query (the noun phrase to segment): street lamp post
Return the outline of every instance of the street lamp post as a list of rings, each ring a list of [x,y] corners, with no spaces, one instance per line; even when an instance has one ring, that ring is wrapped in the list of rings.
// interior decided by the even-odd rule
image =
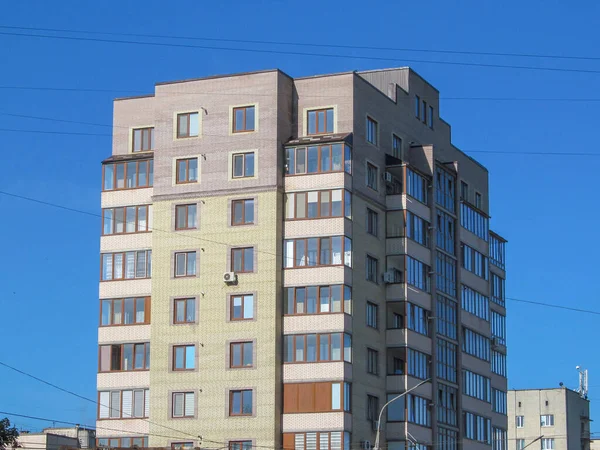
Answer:
[[[374,446],[373,450],[379,450],[380,430],[381,418],[384,411],[387,406],[420,386],[432,380],[429,378],[424,380],[413,387],[393,398],[383,405],[381,409],[378,417],[377,426],[376,437]]]

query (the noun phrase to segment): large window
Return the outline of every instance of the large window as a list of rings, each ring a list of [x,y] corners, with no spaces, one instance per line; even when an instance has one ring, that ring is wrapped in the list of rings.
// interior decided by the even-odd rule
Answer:
[[[456,259],[437,251],[436,254],[436,288],[445,293],[453,297],[456,297]]]
[[[468,412],[464,412],[464,422],[465,438],[485,443],[491,446],[491,420],[487,418]]]
[[[148,448],[148,436],[129,436],[127,437],[118,437],[98,438],[96,441],[98,448],[130,448],[134,447],[139,448]]]
[[[490,361],[490,339],[468,328],[463,328],[463,339],[462,341],[463,351],[468,354],[486,361]]]
[[[492,400],[491,393],[491,379],[465,369],[463,371],[463,384],[464,394],[486,402],[490,404]]]
[[[365,268],[366,275],[366,280],[376,283],[378,282],[378,260],[370,255],[366,255],[366,270]]]
[[[255,173],[255,156],[254,152],[247,152],[243,153],[237,153],[232,155],[232,178],[245,178],[254,177]]]
[[[286,450],[315,450],[318,448],[325,450],[351,450],[350,432],[309,432],[283,433],[283,448]]]
[[[103,191],[153,187],[153,160],[142,160],[140,161],[134,161],[118,163],[108,163],[103,166]]]
[[[505,247],[506,241],[491,232],[489,235],[489,248],[490,262],[496,266],[504,270],[505,266]]]
[[[406,227],[406,231],[407,237],[413,240],[426,247],[429,247],[430,243],[430,231],[429,233],[430,224],[429,222],[409,211],[407,211]]]
[[[230,368],[248,368],[253,367],[253,355],[254,343],[251,341],[247,342],[236,342],[230,344]]]
[[[442,295],[437,294],[436,320],[437,330],[438,333],[452,339],[457,340],[457,306],[456,302]]]
[[[146,370],[150,368],[150,343],[132,343],[128,344],[99,345],[99,372],[125,371]]]
[[[103,217],[103,235],[122,234],[138,233],[152,231],[149,222],[149,214],[151,210],[151,205],[144,205],[140,206],[135,206],[112,208],[103,209],[102,213]]]
[[[437,353],[437,376],[450,382],[457,383],[457,345],[443,339],[438,338],[436,347]]]
[[[310,135],[330,133],[334,131],[334,108],[326,108],[328,109],[311,110],[307,112],[307,134]]]
[[[366,141],[374,145],[378,145],[378,122],[371,118],[372,117],[367,117],[366,122]]]
[[[420,334],[429,335],[429,311],[421,307],[411,303],[406,303],[407,313],[407,328]]]
[[[457,426],[457,402],[458,392],[456,388],[440,383],[438,383],[438,390],[437,413],[438,422],[450,425]]]
[[[229,393],[229,416],[248,416],[252,415],[253,411],[253,391],[249,389],[245,390],[231,390]]]
[[[172,411],[171,415],[173,418],[194,417],[195,415],[195,392],[172,392]]]
[[[251,441],[229,441],[229,450],[252,450],[253,446]]]
[[[495,303],[501,306],[505,306],[505,280],[499,276],[491,272],[491,283],[490,281],[491,289],[491,300]]]
[[[183,113],[177,115],[177,137],[182,138],[197,137],[199,134],[199,116],[198,112],[191,112],[189,113]]]
[[[503,429],[495,427],[492,427],[492,437],[493,441],[492,446],[492,450],[508,450],[508,444],[507,431]]]
[[[369,348],[367,348],[367,373],[375,375],[379,375],[379,351]]]
[[[492,388],[492,410],[497,413],[507,415],[507,392],[494,388]]]
[[[196,351],[195,345],[180,345],[173,347],[173,358],[172,365],[174,371],[190,371],[195,369],[195,357]]]
[[[389,404],[387,408],[387,422],[398,422],[405,421],[405,410],[404,397],[401,397]],[[387,402],[397,397],[400,394],[394,393],[390,394],[387,394]]]
[[[254,247],[246,247],[244,248],[235,248],[231,250],[231,271],[238,273],[251,273],[255,271],[254,264]]]
[[[137,298],[129,298],[107,299],[101,300],[101,313],[100,326],[136,325],[150,323],[150,297],[139,297]]]
[[[233,226],[242,225],[247,225],[254,224],[254,199],[244,199],[242,200],[233,200],[231,203],[231,221]]]
[[[340,313],[351,314],[351,287],[343,285],[333,285],[329,286],[314,286],[292,287],[285,288],[284,305],[284,315],[290,315],[321,314]]]
[[[450,215],[438,209],[436,210],[437,218],[437,227],[436,234],[437,246],[452,255],[455,255],[455,219]]]
[[[232,131],[235,133],[240,132],[247,132],[255,130],[255,106],[251,106],[239,107],[233,108],[233,127]]]
[[[458,432],[454,430],[448,429],[442,427],[438,427],[438,437],[437,450],[458,450]]]
[[[431,273],[430,275],[431,268],[425,264],[409,256],[407,258],[407,283],[421,290],[426,292],[430,292],[430,283]]]
[[[237,294],[230,297],[230,320],[249,320],[254,318],[254,294]]]
[[[347,145],[339,143],[326,145],[292,148],[286,148],[286,175],[298,175],[333,172],[344,172],[351,173],[352,163],[352,157],[351,148]]]
[[[151,278],[151,250],[141,250],[137,251],[112,253],[103,253],[101,256],[102,265],[101,270],[101,280],[106,281],[130,279],[143,278]]]
[[[462,309],[484,320],[489,321],[490,319],[489,298],[465,285],[462,285],[461,293]]]
[[[429,405],[431,401],[425,398],[410,394],[406,394],[407,414],[407,421],[413,423],[420,425],[429,427],[431,424],[430,407]]]
[[[424,353],[408,348],[407,351],[407,369],[408,375],[418,378],[422,379],[426,379],[430,377],[430,364],[429,362],[431,358],[430,356]]]
[[[407,179],[408,177],[407,191],[408,195],[425,204],[428,204],[428,182],[426,178],[409,168],[407,168]]]
[[[542,450],[554,450],[555,446],[554,445],[554,438],[543,438],[541,441],[542,444],[541,447]]]
[[[461,203],[461,226],[474,234],[480,238],[486,241],[488,240],[489,228],[489,220],[485,215],[473,208],[468,203]]]
[[[174,300],[174,310],[173,323],[177,324],[196,323],[196,302],[195,298],[178,298]]]
[[[178,159],[176,162],[176,184],[195,183],[198,181],[198,158],[188,158],[184,159]]]
[[[197,229],[197,204],[187,204],[185,205],[177,205],[175,208],[176,217],[175,218],[175,229],[180,230]]]
[[[454,212],[455,210],[456,177],[440,167],[436,167],[436,203],[449,211]]]
[[[506,355],[502,353],[492,350],[491,361],[491,368],[492,372],[505,377],[507,376],[506,361]]]
[[[196,251],[190,252],[179,252],[175,253],[175,277],[189,277],[196,276]]]
[[[139,152],[150,151],[154,150],[154,127],[148,127],[146,128],[139,128],[133,129],[132,134],[132,150],[134,153]]]
[[[495,311],[491,311],[491,326],[492,336],[495,340],[497,344],[504,345],[506,344],[506,317],[503,315]]]
[[[308,413],[312,412],[351,411],[351,384],[343,382],[316,382],[314,383],[285,383],[283,386],[283,413]]]
[[[134,389],[132,390],[99,391],[98,396],[98,419],[113,419],[120,418],[124,419],[135,418],[145,418],[149,416],[149,389]]]
[[[285,240],[284,245],[284,268],[312,267],[330,265],[341,265],[352,266],[352,242],[350,238],[343,236],[327,237]]]
[[[351,192],[342,189],[289,193],[286,194],[286,220],[301,219],[307,219],[337,217],[346,217],[351,218]]]
[[[284,363],[305,363],[318,362],[341,361],[352,362],[352,344],[350,335],[342,333],[327,333],[325,334],[287,335],[284,338]]]
[[[488,258],[481,253],[469,246],[461,242],[461,256],[462,267],[480,277],[487,280],[489,275]]]

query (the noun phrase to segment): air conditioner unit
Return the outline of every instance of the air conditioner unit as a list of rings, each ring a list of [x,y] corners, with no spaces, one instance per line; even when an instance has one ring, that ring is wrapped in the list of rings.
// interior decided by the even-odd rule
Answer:
[[[384,175],[384,179],[386,183],[392,183],[393,181],[393,177],[391,173],[389,172],[385,172]]]
[[[371,450],[372,446],[370,441],[366,440],[367,441],[361,441],[361,449],[364,450]],[[373,423],[375,423],[374,421]]]
[[[237,274],[234,272],[225,272],[223,275],[223,280],[224,282],[229,284],[237,282]]]
[[[384,273],[383,276],[384,283],[394,283],[395,279],[395,276],[394,271],[388,271]]]
[[[491,344],[492,348],[496,349],[498,347],[499,343],[498,339],[495,337],[494,336],[491,340]]]

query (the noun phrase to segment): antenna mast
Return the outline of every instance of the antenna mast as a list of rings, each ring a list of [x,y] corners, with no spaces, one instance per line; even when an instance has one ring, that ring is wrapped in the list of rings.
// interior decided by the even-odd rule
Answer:
[[[588,370],[586,369],[581,369],[581,367],[580,366],[576,366],[577,371],[578,369],[579,375],[579,386],[577,390],[581,398],[587,399],[588,393]]]

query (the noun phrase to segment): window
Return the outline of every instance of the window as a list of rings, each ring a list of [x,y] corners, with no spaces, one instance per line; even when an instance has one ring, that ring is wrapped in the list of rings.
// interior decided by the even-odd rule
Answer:
[[[315,450],[318,448],[325,450],[351,450],[350,439],[350,433],[346,432],[299,432],[295,433],[283,433],[283,449],[288,450]]]
[[[387,422],[396,422],[405,421],[405,410],[404,397],[401,397],[389,404],[387,408]],[[394,393],[390,394],[387,394],[387,401],[393,400],[395,398],[400,394]]]
[[[195,345],[184,345],[180,346],[173,346],[173,371],[194,370],[195,368]]]
[[[476,210],[467,203],[461,203],[461,226],[474,234],[481,239],[487,241],[489,233],[489,218],[482,213]]]
[[[436,347],[437,355],[437,376],[448,381],[455,383],[457,382],[457,345],[454,344],[443,339],[438,338]]]
[[[151,231],[149,223],[149,213],[151,210],[151,205],[145,205],[141,206],[134,206],[113,208],[103,209],[102,213],[103,217],[103,235],[122,234],[138,233]]]
[[[350,335],[342,333],[326,333],[324,334],[288,335],[284,336],[284,363],[305,363],[320,362],[339,361],[352,362],[352,344]]]
[[[430,400],[411,394],[407,394],[406,397],[407,422],[413,423],[427,427],[431,426],[430,407],[429,408]]]
[[[407,260],[408,269],[407,270],[408,274],[408,278],[407,283],[421,290],[426,292],[430,292],[430,267],[419,261],[409,256],[408,255]]]
[[[96,439],[96,444],[97,448],[109,448],[130,448],[134,446],[138,448],[148,448],[148,437],[139,436],[137,437],[125,437],[117,438],[119,437],[100,438]]]
[[[293,287],[285,288],[284,303],[284,315],[291,315],[318,314],[341,313],[351,314],[351,287],[343,285],[334,285],[328,286],[319,286]]]
[[[197,229],[197,204],[189,204],[187,205],[177,205],[175,209],[176,209],[175,229],[178,230]]]
[[[253,319],[254,315],[254,294],[245,294],[243,295],[232,295],[230,298],[230,320],[248,320]]]
[[[181,138],[196,137],[199,135],[199,116],[198,112],[192,112],[190,113],[183,113],[177,115],[177,138]]]
[[[334,131],[334,108],[328,108],[326,109],[312,110],[307,112],[307,125],[308,123],[307,132],[308,135],[331,133]]]
[[[188,158],[184,159],[178,159],[176,162],[176,184],[195,183],[198,181],[198,158]]]
[[[421,121],[424,123],[426,123],[427,117],[427,103],[424,99],[422,102],[421,117]]]
[[[422,203],[428,205],[428,183],[426,178],[409,168],[407,168],[407,174],[408,180],[407,191],[408,195],[409,195]]]
[[[352,202],[352,194],[346,190],[340,189],[313,191],[306,192],[286,193],[286,219],[307,219],[337,217],[344,217],[351,218],[352,214],[351,208]]]
[[[229,450],[252,450],[252,441],[229,441]]]
[[[437,224],[436,236],[437,238],[437,246],[452,255],[455,255],[455,219],[448,214],[438,209],[436,210]]]
[[[430,356],[424,353],[408,348],[407,351],[407,369],[408,375],[418,378],[422,379],[426,379],[430,377]]]
[[[245,248],[235,248],[231,250],[231,271],[238,273],[249,273],[254,272],[254,247],[247,247]]]
[[[486,361],[490,361],[490,339],[463,326],[463,340],[462,344],[464,352],[475,357]]]
[[[137,251],[112,253],[107,253],[101,254],[101,280],[106,281],[143,278],[151,278],[151,250],[141,250]]]
[[[233,133],[244,132],[249,132],[255,130],[255,106],[246,106],[244,107],[238,107],[233,109]]]
[[[367,281],[370,281],[376,283],[378,282],[378,260],[370,255],[366,255],[366,277]]]
[[[429,248],[430,242],[430,233],[429,229],[430,227],[430,223],[413,213],[407,210],[406,231],[407,237],[424,246]]]
[[[196,251],[190,252],[179,252],[175,253],[175,277],[189,277],[196,276]]]
[[[132,151],[134,152],[152,151],[154,148],[154,127],[148,127],[146,128],[141,128],[133,129],[132,135],[133,135],[132,147]]]
[[[367,162],[366,183],[367,187],[368,187],[376,191],[378,190],[378,168],[374,165],[370,163]]]
[[[134,161],[118,163],[111,163],[103,165],[103,191],[152,187],[153,185],[153,160],[143,160],[141,161]]]
[[[469,188],[467,183],[463,181],[462,180],[460,184],[461,186],[461,199],[468,201],[469,199],[469,194],[468,196],[469,190]]]
[[[453,258],[438,251],[436,254],[436,277],[437,289],[453,297],[456,297],[456,260]]]
[[[444,296],[438,294],[437,297],[436,320],[437,332],[440,334],[452,339],[457,340],[457,307],[456,302]]]
[[[462,305],[462,309],[484,320],[489,321],[490,319],[489,298],[465,285],[462,285],[461,293]]]
[[[554,415],[541,415],[540,417],[541,423],[541,427],[547,427],[554,426]]]
[[[292,148],[286,148],[286,175],[299,175],[319,173],[338,172],[346,171],[344,172],[351,174],[352,162],[352,155],[351,148],[347,145],[340,143],[327,145]]]
[[[490,262],[504,271],[505,265],[505,243],[507,242],[500,237],[490,232],[489,237],[489,252]]]
[[[232,200],[232,226],[254,224],[254,199],[246,199],[242,200]]]
[[[351,384],[343,382],[317,382],[315,383],[285,383],[283,393],[283,413],[303,413],[312,412],[351,411]]]
[[[421,101],[419,96],[417,95],[415,95],[415,117],[420,118],[420,105]]]
[[[492,350],[491,354],[491,368],[492,372],[505,377],[507,373],[506,368],[506,355],[502,353]]]
[[[352,266],[352,242],[350,238],[343,236],[334,236],[330,237],[326,237],[302,239],[295,239],[285,240],[284,245],[284,268],[311,267],[330,265],[341,265]]]
[[[378,235],[378,213],[374,211],[369,208],[367,208],[367,214],[366,221],[367,219],[366,229],[369,234],[376,236]]]
[[[248,152],[242,153],[233,154],[232,157],[233,164],[232,175],[233,178],[237,178],[254,177],[255,173],[255,156],[254,152]]]
[[[505,280],[499,276],[491,272],[491,300],[495,303],[501,306],[505,306]]]
[[[483,208],[482,207],[482,196],[480,193],[476,192],[475,195],[475,206],[479,209]]]
[[[456,177],[440,167],[436,167],[436,203],[451,212],[455,212],[455,199]]]
[[[507,415],[507,392],[494,388],[492,388],[492,410],[497,413]]]
[[[367,373],[375,375],[379,375],[379,352],[373,349],[367,348]]]
[[[121,418],[125,419],[132,418],[146,418],[149,414],[149,389],[134,389],[132,390],[99,391],[98,396],[98,402],[99,406],[98,413],[98,419],[108,419]]]
[[[179,298],[174,300],[174,312],[173,323],[175,324],[196,323],[196,300],[193,298]]]
[[[488,279],[489,271],[488,258],[473,248],[461,242],[461,252],[462,256],[461,260],[463,268],[486,280]]]
[[[101,307],[101,311],[100,326],[136,325],[141,324],[146,324],[150,323],[150,297],[139,297],[137,298],[103,299],[100,301]]]
[[[378,145],[378,122],[371,118],[372,117],[367,117],[366,122],[366,141],[374,145]]]
[[[438,391],[437,412],[438,422],[450,425],[457,426],[457,401],[458,393],[457,389],[440,383],[438,385]]]
[[[394,134],[392,137],[392,156],[397,157],[395,158],[401,159],[402,155],[402,140],[401,138]]]
[[[542,450],[554,450],[554,438],[542,438],[541,442],[541,446]]]
[[[150,365],[150,343],[129,343],[125,344],[99,345],[99,372],[125,371],[144,370],[148,370]]]
[[[172,418],[195,417],[195,392],[173,392],[172,395]]]
[[[366,322],[367,326],[373,328],[377,329],[378,327],[378,305],[375,304],[371,302],[367,302],[366,307]]]
[[[464,412],[464,422],[465,438],[485,443],[491,446],[491,423],[490,419],[468,412]]]
[[[434,111],[432,106],[429,106],[428,111],[428,115],[427,122],[429,126],[429,127],[433,129],[433,121]]]
[[[171,450],[190,450],[194,448],[194,443],[192,442],[178,442],[176,443],[171,443]]]
[[[516,416],[516,428],[523,428],[524,426],[524,416],[520,415],[522,416]]]
[[[506,345],[506,320],[505,316],[492,310],[491,315],[491,326],[492,336],[495,340],[497,344],[502,345]]]
[[[492,450],[508,450],[508,445],[507,431],[496,427],[492,427]]]
[[[253,342],[238,342],[230,344],[230,368],[248,368],[253,367]]]
[[[458,432],[454,430],[448,429],[442,427],[438,427],[438,450],[458,450]]]
[[[371,395],[367,395],[367,415],[366,419],[371,422],[375,422],[378,420],[379,412],[379,398]]]
[[[429,312],[421,307],[411,303],[406,304],[407,312],[406,310],[407,318],[407,328],[421,334],[425,335],[429,335]]]
[[[516,439],[516,449],[519,450],[523,450],[525,446],[525,440],[523,439]]]
[[[229,416],[248,416],[252,415],[253,411],[253,390],[232,390],[229,394]]]
[[[491,387],[491,383],[490,379],[481,375],[465,369],[463,372],[463,384],[464,394],[478,399],[488,403],[492,403]]]

